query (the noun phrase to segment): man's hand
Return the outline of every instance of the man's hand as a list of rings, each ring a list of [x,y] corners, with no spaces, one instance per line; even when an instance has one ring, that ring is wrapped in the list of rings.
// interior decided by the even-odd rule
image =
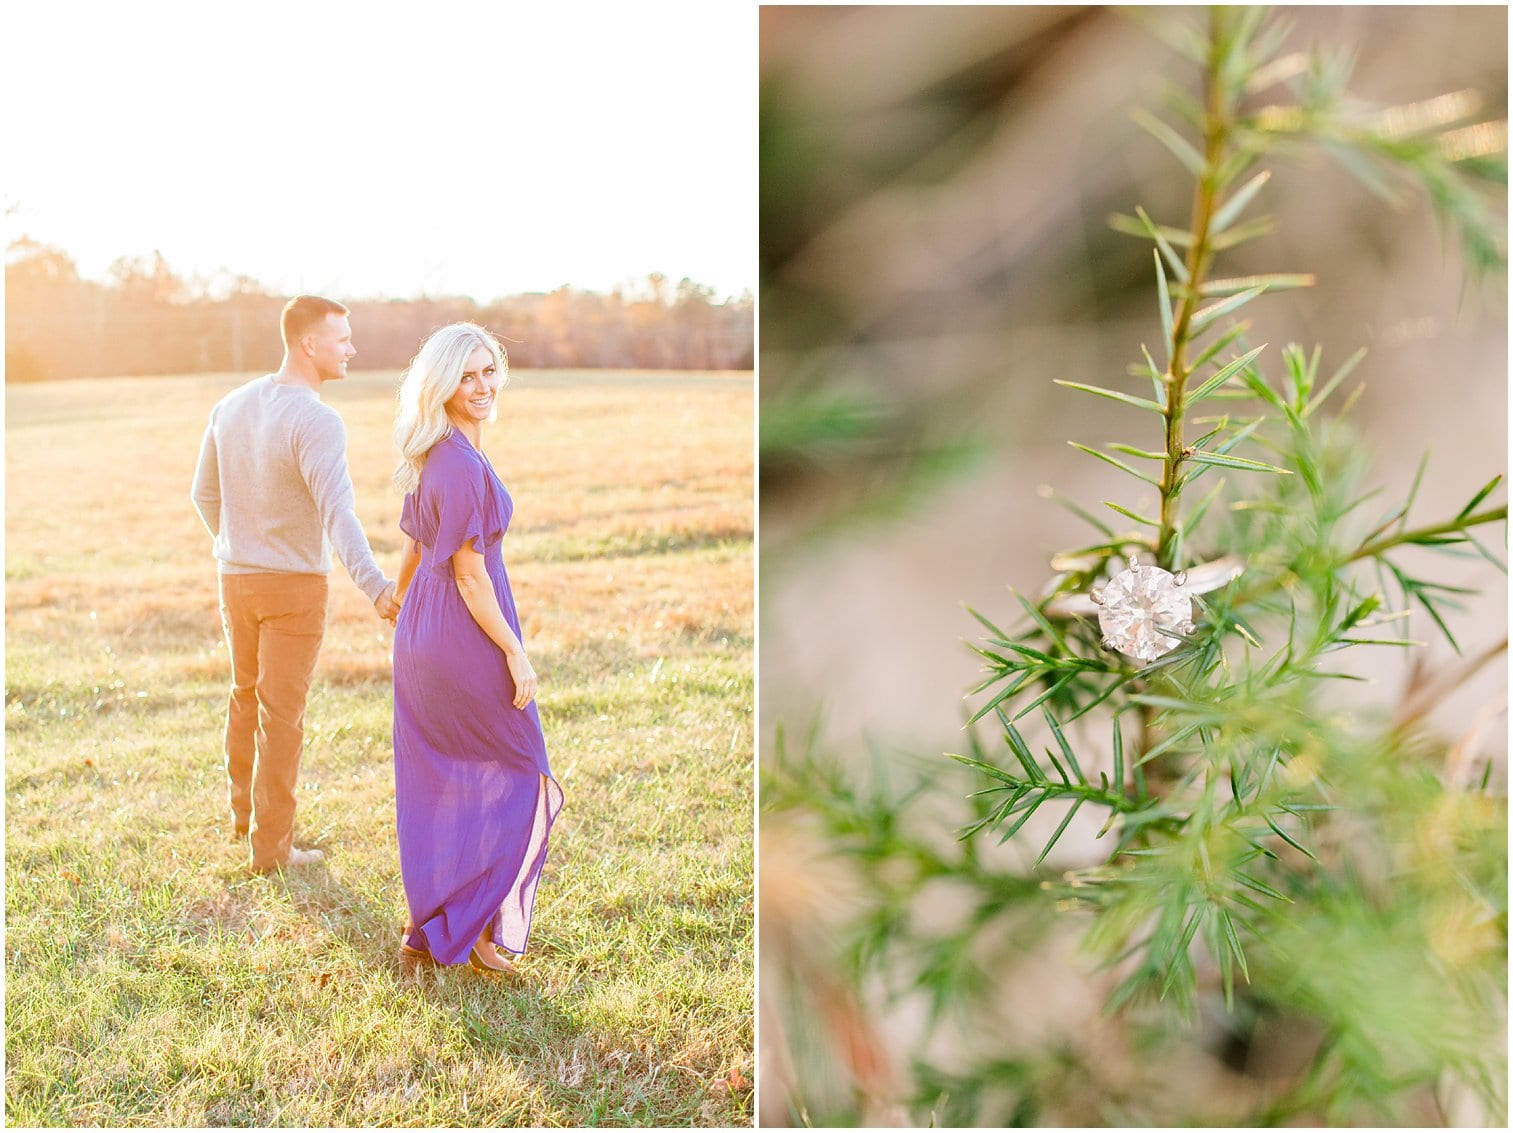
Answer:
[[[391,582],[378,597],[375,601],[375,608],[379,615],[392,625],[396,623],[400,608],[400,604],[395,598],[396,584]]]

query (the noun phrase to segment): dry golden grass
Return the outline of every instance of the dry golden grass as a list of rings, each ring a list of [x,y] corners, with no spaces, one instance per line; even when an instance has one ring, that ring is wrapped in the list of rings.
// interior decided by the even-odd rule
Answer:
[[[326,848],[330,867],[280,879],[251,878],[228,835],[219,747],[227,673],[208,541],[187,494],[207,410],[241,375],[65,382],[7,388],[7,1115],[12,1124],[720,1125],[749,1123],[752,1031],[752,393],[750,375],[519,374],[506,392],[486,446],[517,502],[505,554],[543,690],[540,700],[554,767],[568,797],[540,894],[526,979],[501,987],[452,970],[417,979],[398,968],[394,934],[403,913],[393,829],[388,628],[337,568],[325,646],[310,704],[300,795],[300,839]],[[383,565],[396,569],[399,499],[387,483],[395,374],[364,374],[326,392],[346,421],[359,512]]]

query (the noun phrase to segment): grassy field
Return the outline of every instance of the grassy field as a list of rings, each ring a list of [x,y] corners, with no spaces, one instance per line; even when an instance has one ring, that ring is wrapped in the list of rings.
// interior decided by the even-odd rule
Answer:
[[[752,1061],[752,388],[750,375],[517,373],[484,444],[517,503],[505,550],[531,656],[543,680],[540,701],[554,771],[565,792],[521,977],[501,984],[462,970],[402,972],[396,946],[404,911],[394,831],[389,628],[337,567],[327,637],[309,705],[296,841],[325,848],[327,867],[254,878],[231,835],[219,746],[228,676],[209,541],[187,498],[199,440],[210,406],[245,375],[89,380],[6,388],[6,1106],[9,1125],[569,1126],[750,1124]],[[346,419],[359,514],[387,571],[397,570],[399,499],[388,484],[395,373],[355,375],[324,394]]]

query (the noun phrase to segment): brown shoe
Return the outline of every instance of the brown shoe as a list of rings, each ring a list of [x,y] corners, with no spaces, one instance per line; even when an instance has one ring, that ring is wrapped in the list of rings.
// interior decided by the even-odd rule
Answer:
[[[429,950],[412,947],[408,942],[409,938],[414,930],[412,924],[407,923],[401,933],[400,948],[401,955],[406,958],[416,959],[421,958],[431,960]]]
[[[499,953],[496,948],[490,947],[491,957],[486,957],[480,949],[479,944],[475,943],[469,954],[469,964],[473,969],[482,973],[500,975],[513,974],[518,970],[515,964]]]

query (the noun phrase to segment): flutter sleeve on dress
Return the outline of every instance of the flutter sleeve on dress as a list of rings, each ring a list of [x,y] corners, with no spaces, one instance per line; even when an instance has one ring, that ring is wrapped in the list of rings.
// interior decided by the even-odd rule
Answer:
[[[480,554],[491,544],[502,539],[505,527],[504,509],[484,469],[479,464],[448,461],[437,469],[438,475],[428,483],[422,485],[421,498],[415,510],[419,512],[420,542],[431,550],[434,562],[447,562],[462,547],[469,545]]]
[[[417,517],[416,491],[411,491],[404,495],[399,525],[402,533],[424,545],[425,540],[421,538]]]

